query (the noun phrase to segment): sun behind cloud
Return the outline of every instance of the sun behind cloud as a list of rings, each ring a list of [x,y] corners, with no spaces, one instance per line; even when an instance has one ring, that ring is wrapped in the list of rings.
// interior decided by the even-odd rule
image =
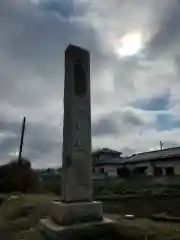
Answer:
[[[135,33],[129,33],[123,36],[122,38],[118,39],[115,40],[113,46],[114,44],[114,48],[115,54],[119,57],[123,57],[130,56],[136,54],[143,48],[142,35],[139,33],[133,32]]]

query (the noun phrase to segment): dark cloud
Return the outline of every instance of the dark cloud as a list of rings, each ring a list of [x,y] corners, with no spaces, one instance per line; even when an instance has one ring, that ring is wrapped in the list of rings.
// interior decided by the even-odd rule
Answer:
[[[110,117],[109,115],[107,118],[103,118],[96,122],[92,124],[92,135],[95,136],[112,135],[118,134],[119,132],[118,126],[116,126],[116,124]]]
[[[25,136],[25,141],[23,153],[33,162],[36,167],[39,166],[40,162],[44,165],[50,164],[49,161],[60,164],[61,160],[63,101],[64,75],[64,50],[69,43],[73,43],[79,45],[84,45],[85,48],[89,48],[98,56],[97,48],[95,48],[94,35],[93,31],[81,27],[74,21],[70,22],[64,10],[68,10],[68,3],[62,4],[62,14],[64,11],[64,18],[58,18],[52,11],[53,5],[48,5],[51,9],[45,9],[35,4],[30,4],[29,1],[16,0],[12,2],[11,0],[3,1],[0,2],[0,27],[1,29],[0,42],[0,132],[2,135],[1,143],[4,150],[0,154],[0,162],[11,158],[10,154],[15,152],[19,146],[19,139],[21,128],[21,120],[20,116],[27,116],[27,128]]]
[[[145,123],[144,122],[141,118],[141,117],[134,113],[130,111],[129,111],[125,112],[125,113],[121,115],[120,113],[120,115],[122,118],[122,120],[121,120],[123,124],[126,124],[130,126],[137,127],[141,126]]]
[[[61,162],[62,138],[62,133],[60,127],[58,132],[57,128],[47,124],[39,123],[28,123],[26,126],[24,141],[23,154],[26,157],[33,163],[38,167],[37,161],[42,160],[43,155],[43,160],[42,165],[46,166],[49,162],[51,156],[51,161],[55,163],[57,162]],[[20,142],[21,128],[21,123],[13,122],[0,122],[0,137],[2,133],[3,135],[0,141],[0,158],[2,163],[5,160],[11,161],[10,160],[15,157],[15,153],[18,151]]]
[[[163,148],[170,148],[175,147],[179,147],[179,142],[173,141],[169,141],[167,140],[163,142]]]
[[[41,1],[25,0],[0,0],[0,7],[0,120],[0,162],[10,159],[19,146],[21,126],[21,116],[27,116],[27,126],[24,145],[23,154],[29,158],[36,167],[52,165],[57,165],[61,162],[62,140],[63,97],[64,79],[64,50],[69,43],[79,45],[90,50],[91,54],[92,116],[98,116],[98,120],[92,122],[92,132],[93,136],[111,140],[139,130],[143,131],[147,127],[146,122],[135,109],[127,110],[126,105],[138,99],[142,98],[141,93],[155,85],[149,82],[148,77],[156,83],[157,74],[153,74],[153,67],[156,63],[152,62],[147,64],[146,59],[138,55],[127,58],[118,58],[113,47],[113,43],[124,34],[141,29],[147,29],[151,39],[148,50],[144,54],[150,53],[156,56],[165,49],[173,45],[179,38],[179,31],[177,23],[179,19],[179,6],[176,1],[172,1],[171,7],[164,12],[160,25],[151,27],[157,30],[152,37],[149,15],[153,20],[158,12],[158,21],[161,17],[162,11],[159,11],[165,0],[159,4],[154,0],[147,1],[138,0],[136,4],[132,1],[122,1],[114,0],[105,4],[101,1],[45,0]],[[178,69],[179,62],[177,50],[175,62]],[[162,77],[162,81],[170,76],[165,73]],[[156,4],[158,10],[155,14],[154,12]],[[153,76],[148,76],[151,70]],[[112,90],[107,90],[111,84]],[[125,152],[132,151],[125,148]],[[105,77],[110,79],[105,82]],[[145,81],[149,83],[146,86]]]
[[[0,89],[0,98],[4,100],[8,97],[8,102],[16,106],[26,106],[40,105],[47,100],[45,99],[55,98],[59,101],[63,94],[64,72],[64,50],[69,43],[76,43],[93,50],[92,51],[97,57],[98,53],[95,47],[94,33],[93,30],[82,28],[75,21],[71,22],[66,18],[65,20],[59,19],[54,15],[43,11],[36,5],[20,6],[23,8],[21,11],[7,0],[7,4],[3,1],[4,4],[0,3],[0,8],[2,12],[10,10],[11,14],[7,18],[7,14],[0,15],[0,26],[2,25],[4,30],[0,37],[0,51],[1,55],[0,60],[1,65],[0,74],[2,87]],[[59,1],[59,5],[68,7],[71,3],[64,3],[64,1]],[[46,3],[52,4],[51,0]]]
[[[14,152],[14,154],[17,150],[19,146],[20,138],[21,137],[15,136],[8,136],[8,133],[7,136],[5,135],[6,138],[3,139],[3,141],[1,141],[0,146],[0,150],[1,154],[0,152],[1,157],[5,158],[6,160],[9,157],[7,153],[11,153]],[[4,160],[3,158],[2,160]]]
[[[44,1],[40,4],[42,8],[46,9],[46,10],[55,12],[56,13],[60,14],[65,17],[69,17],[70,16],[74,13],[74,9],[73,0],[68,0],[64,1],[58,0],[50,0],[52,1],[46,0],[48,1]]]
[[[10,132],[16,135],[20,133],[21,129],[21,123],[19,122],[20,123],[16,122],[10,122],[0,121],[0,133],[6,132]]]
[[[56,127],[51,127],[50,125],[44,124],[45,125],[39,124],[29,124],[31,125],[27,126],[27,134],[25,142],[26,145],[30,148],[43,153],[43,154],[48,153],[54,149],[55,148],[59,148],[61,144],[62,140],[62,134],[60,130],[58,132]]]
[[[180,40],[180,28],[179,24],[180,20],[180,1],[178,0],[173,0],[175,1],[171,1],[171,5],[168,5],[168,8],[163,12],[163,16],[159,17],[161,18],[160,22],[159,27],[149,43],[149,51],[150,55],[154,55],[157,56],[160,54],[166,54],[168,51],[168,54],[175,50],[176,52],[177,47],[176,42],[177,44]]]
[[[92,123],[92,134],[95,138],[95,136],[113,135],[117,135],[117,136],[122,134],[128,130],[132,130],[144,125],[144,123],[140,116],[139,116],[132,111],[126,111],[124,112],[114,112],[101,118],[97,121]]]

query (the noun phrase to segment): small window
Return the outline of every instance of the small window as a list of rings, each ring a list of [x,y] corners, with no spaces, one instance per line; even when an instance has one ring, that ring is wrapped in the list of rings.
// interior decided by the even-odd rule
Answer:
[[[100,168],[100,173],[104,173],[104,168]]]
[[[93,167],[92,172],[95,173],[95,168],[94,169]]]
[[[168,176],[173,176],[174,174],[174,168],[172,167],[166,167],[165,169],[167,177]]]
[[[155,176],[159,176],[163,175],[163,172],[161,167],[154,167],[154,174]]]

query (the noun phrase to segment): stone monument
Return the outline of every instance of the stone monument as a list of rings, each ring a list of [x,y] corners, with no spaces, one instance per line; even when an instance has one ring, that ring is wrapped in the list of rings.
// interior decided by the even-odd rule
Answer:
[[[51,234],[56,237],[48,239],[57,239],[61,236],[62,237],[65,232],[69,234],[70,230],[78,228],[85,229],[93,226],[99,229],[99,225],[103,225],[108,221],[103,220],[103,211],[101,202],[93,201],[92,192],[91,171],[92,173],[91,146],[91,115],[90,92],[90,54],[88,51],[76,46],[69,45],[65,52],[65,76],[64,99],[64,117],[63,140],[63,156],[61,201],[52,203],[51,213],[49,218],[40,221],[41,229],[44,232]]]
[[[65,56],[65,77],[64,100],[64,118],[63,141],[63,167],[62,202],[92,202],[91,170],[91,126],[90,93],[90,56],[89,52],[80,48],[71,45],[66,49]]]

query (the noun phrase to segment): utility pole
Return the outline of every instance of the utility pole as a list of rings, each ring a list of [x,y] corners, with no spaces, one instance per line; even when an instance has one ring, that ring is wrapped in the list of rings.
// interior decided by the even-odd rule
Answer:
[[[21,159],[23,146],[24,134],[25,130],[26,118],[25,116],[23,119],[22,126],[21,137],[20,144],[19,153],[18,162],[20,166],[21,163]]]
[[[160,141],[160,150],[163,150],[163,143],[164,142]]]

